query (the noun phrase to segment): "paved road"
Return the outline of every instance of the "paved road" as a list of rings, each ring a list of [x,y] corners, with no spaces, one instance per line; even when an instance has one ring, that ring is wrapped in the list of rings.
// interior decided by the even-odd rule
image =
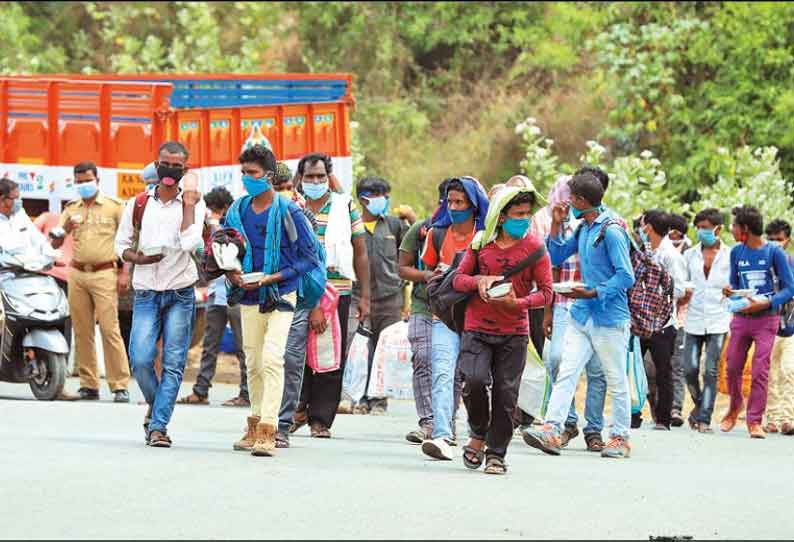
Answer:
[[[428,461],[402,438],[415,422],[412,403],[394,403],[387,417],[339,416],[332,441],[312,440],[304,432],[293,438],[293,447],[274,458],[256,458],[230,450],[243,425],[245,410],[222,408],[218,403],[234,394],[234,386],[222,385],[212,388],[212,407],[178,406],[170,430],[176,446],[169,450],[145,448],[140,427],[144,406],[111,404],[106,390],[100,403],[35,402],[26,386],[1,384],[0,392],[1,537],[6,538],[478,538],[637,538],[682,535],[704,538],[790,538],[794,533],[794,437],[751,441],[744,430],[728,435],[701,436],[682,429],[664,434],[643,429],[634,436],[635,454],[629,461],[607,461],[584,451],[581,437],[562,458],[545,457],[515,438],[508,457],[511,472],[500,478],[466,470],[461,463]],[[74,392],[78,383],[72,379],[66,386]],[[134,383],[134,400],[141,399]]]

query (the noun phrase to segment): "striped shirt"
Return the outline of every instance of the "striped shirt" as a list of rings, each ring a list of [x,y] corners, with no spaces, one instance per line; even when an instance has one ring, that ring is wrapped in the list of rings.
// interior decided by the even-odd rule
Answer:
[[[329,269],[327,273],[328,282],[332,284],[338,291],[340,295],[351,295],[353,280],[344,277],[336,271]],[[325,205],[314,217],[317,224],[316,233],[317,237],[321,244],[325,243],[325,234],[328,223],[329,214],[331,209],[331,199],[329,198]],[[350,205],[351,237],[351,241],[365,234],[366,232],[361,216],[354,203],[351,199]]]

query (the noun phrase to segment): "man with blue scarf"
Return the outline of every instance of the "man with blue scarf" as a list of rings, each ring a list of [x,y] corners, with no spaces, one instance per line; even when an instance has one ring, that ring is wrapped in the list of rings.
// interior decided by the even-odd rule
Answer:
[[[433,270],[451,265],[457,253],[468,249],[478,231],[484,230],[489,207],[487,195],[478,181],[470,177],[447,179],[445,196],[433,218],[432,227],[426,238],[422,261],[426,268]],[[453,460],[453,455],[450,445],[455,443],[455,413],[460,402],[461,384],[455,378],[460,348],[460,337],[456,331],[450,329],[434,315],[431,336],[432,352],[431,356],[433,429],[431,437],[422,443],[422,452],[429,456],[441,460]]]
[[[242,263],[242,272],[230,272],[226,275],[232,285],[228,303],[240,302],[243,337],[243,349],[246,355],[251,414],[247,420],[248,431],[234,446],[235,450],[249,451],[255,456],[270,456],[274,454],[278,415],[284,384],[284,352],[294,312],[298,304],[313,309],[317,307],[326,282],[323,248],[319,245],[305,214],[290,200],[276,194],[271,185],[277,167],[275,155],[263,145],[251,145],[240,156],[243,184],[248,194],[235,201],[227,213],[226,226],[237,229],[245,239],[245,252]],[[244,282],[243,274],[262,272],[261,278]]]

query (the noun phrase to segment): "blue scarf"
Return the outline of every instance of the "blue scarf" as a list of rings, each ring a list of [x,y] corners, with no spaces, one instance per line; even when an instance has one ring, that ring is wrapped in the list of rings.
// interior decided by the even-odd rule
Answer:
[[[475,220],[475,231],[479,231],[485,229],[486,218],[488,214],[489,204],[487,195],[477,181],[470,177],[463,177],[459,178],[473,207]],[[432,227],[439,228],[445,228],[451,226],[451,219],[448,210],[448,206],[446,194],[433,216],[432,223]]]

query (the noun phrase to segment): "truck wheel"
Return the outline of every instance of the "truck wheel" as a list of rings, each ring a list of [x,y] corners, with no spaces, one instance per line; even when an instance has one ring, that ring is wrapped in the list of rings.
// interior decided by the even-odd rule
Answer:
[[[32,391],[37,400],[51,401],[58,397],[63,389],[65,382],[67,361],[66,356],[44,350],[36,349],[37,358],[43,363],[39,363],[40,369],[45,369],[40,375],[31,379],[29,383]]]

